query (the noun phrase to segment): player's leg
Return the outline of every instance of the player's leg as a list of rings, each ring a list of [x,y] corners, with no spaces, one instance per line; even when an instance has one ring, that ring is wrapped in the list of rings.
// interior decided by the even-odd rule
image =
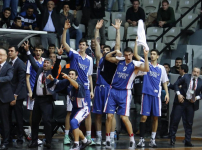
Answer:
[[[116,125],[116,122],[115,115],[112,120],[111,132],[110,133],[111,144],[114,144],[114,137]]]

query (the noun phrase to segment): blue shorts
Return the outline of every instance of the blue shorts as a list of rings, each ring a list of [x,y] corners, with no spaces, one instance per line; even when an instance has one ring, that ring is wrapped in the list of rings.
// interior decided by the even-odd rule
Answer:
[[[96,85],[94,92],[94,98],[93,111],[91,112],[98,114],[103,114],[104,107],[106,100],[107,99],[110,87],[109,85]]]
[[[146,94],[142,94],[141,110],[140,113],[142,115],[149,116],[153,115],[154,116],[161,116],[161,99],[158,97],[157,97],[150,95]]]
[[[86,89],[85,92],[86,92],[86,96],[85,99],[88,105],[89,111],[91,110],[91,102],[90,93],[89,89]]]
[[[118,115],[129,116],[130,114],[130,105],[132,97],[132,95],[131,90],[119,90],[111,88],[109,92],[108,97],[105,104],[104,111],[106,113],[114,114],[117,109],[117,113]]]

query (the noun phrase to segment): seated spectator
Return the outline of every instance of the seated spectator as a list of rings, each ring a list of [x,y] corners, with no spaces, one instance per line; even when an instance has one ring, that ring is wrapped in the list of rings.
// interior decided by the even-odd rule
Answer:
[[[44,50],[44,52],[42,56],[42,57],[47,58],[51,55],[49,54],[55,54],[55,50],[56,48],[54,44],[50,44],[48,48],[48,50]]]
[[[162,7],[158,10],[157,17],[157,22],[159,27],[164,27],[162,28],[169,27],[174,27],[175,25],[175,18],[174,11],[172,7],[169,7],[169,2],[167,0],[163,0],[162,3]]]
[[[107,11],[111,12],[111,10],[115,1],[116,0],[108,0],[108,6]],[[121,12],[123,11],[123,0],[118,0],[118,11]]]
[[[71,45],[70,44],[70,38],[75,38],[76,40],[76,44],[75,46],[77,50],[79,47],[79,42],[82,37],[82,32],[79,28],[79,23],[76,17],[77,12],[75,9],[73,14],[69,13],[69,4],[67,3],[65,3],[63,7],[63,12],[61,13],[60,14],[61,28],[63,28],[63,24],[64,26],[66,20],[70,20],[69,21],[71,25],[71,27],[67,30],[66,35],[66,43],[67,41],[68,45],[73,46]]]
[[[24,29],[24,27],[22,25],[22,21],[20,17],[16,17],[14,20],[13,25],[12,23],[11,29]]]
[[[20,3],[21,8],[21,12],[23,12],[27,10],[30,5],[32,6],[34,10],[34,14],[37,15],[38,15],[37,4],[36,5],[36,0],[21,0]]]
[[[31,4],[30,7],[29,5],[26,11],[20,13],[19,16],[20,18],[21,16],[22,23],[22,27],[23,25],[24,29],[29,30],[38,30],[37,24],[36,21],[36,15],[34,13],[34,8]]]
[[[163,64],[163,65],[166,71],[167,75],[169,74],[170,70],[170,64],[166,63]]]
[[[9,8],[5,8],[4,10],[0,15],[0,28],[10,28],[10,18],[9,20],[11,13],[11,9]]]
[[[175,66],[171,67],[170,73],[177,74],[179,74],[179,68],[181,64],[182,66],[182,58],[178,57],[175,59]]]
[[[14,20],[15,18],[16,16],[17,18],[17,12],[18,4],[18,0],[3,0],[3,10],[5,10],[5,8],[10,8],[10,6],[12,11],[11,12],[11,18],[9,19]]]
[[[138,20],[142,19],[144,23],[145,21],[145,14],[144,10],[140,7],[139,8],[140,3],[139,0],[134,0],[132,4],[134,5],[128,9],[126,13],[126,21],[124,29],[124,38],[126,39],[127,34],[127,30],[129,26],[130,26],[134,27],[138,25]]]

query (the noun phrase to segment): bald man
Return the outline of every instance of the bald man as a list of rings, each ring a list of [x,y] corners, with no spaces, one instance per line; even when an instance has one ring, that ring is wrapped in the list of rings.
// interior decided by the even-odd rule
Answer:
[[[9,139],[9,134],[10,130],[9,125],[9,105],[11,101],[15,100],[13,92],[12,93],[11,81],[13,77],[13,68],[10,64],[6,62],[7,58],[7,53],[5,49],[0,48],[0,94],[0,119],[2,127],[2,138],[3,140],[1,142],[0,150],[4,150],[8,149]]]

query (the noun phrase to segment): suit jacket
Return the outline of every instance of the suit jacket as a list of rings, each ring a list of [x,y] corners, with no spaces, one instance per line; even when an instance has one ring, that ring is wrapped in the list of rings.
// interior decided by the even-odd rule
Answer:
[[[32,54],[28,55],[28,59],[29,59],[32,66],[37,73],[36,78],[36,79],[33,91],[33,96],[31,97],[36,98],[37,94],[36,96],[36,91],[37,81],[39,77],[39,76],[43,71],[43,67],[39,67],[36,63],[32,55],[30,55]],[[46,76],[48,76],[49,74],[53,74],[52,75],[54,78],[57,77],[58,73],[58,71],[61,59],[56,59],[56,63],[54,65],[53,69],[49,70],[46,72]],[[52,92],[48,87],[47,89],[52,95],[54,100],[58,99],[57,98],[57,92],[56,94],[53,90]],[[48,83],[52,81],[46,79],[46,84],[50,84]]]
[[[8,103],[14,100],[14,96],[11,85],[11,81],[13,77],[13,67],[9,64],[6,62],[3,66],[0,71],[0,101],[3,103]]]
[[[186,94],[188,90],[191,78],[192,75],[190,74],[185,74],[183,77],[176,81],[175,85],[174,83],[175,91],[180,91],[181,95],[183,95],[186,99]],[[196,94],[194,95],[199,96],[200,96],[200,99],[202,99],[202,79],[200,78],[198,78],[197,87],[195,92]],[[199,100],[196,100],[194,104],[194,109],[195,111],[199,109]],[[179,103],[178,98],[176,95],[174,102],[175,100],[175,103]],[[183,85],[182,86],[179,90],[179,85]]]
[[[63,30],[63,28],[61,28],[60,19],[60,13],[62,2],[59,2],[57,7],[54,8],[52,12],[51,16],[53,23],[54,26],[58,36],[60,36],[62,34]],[[47,7],[47,3],[42,4],[41,5],[40,0],[36,0],[37,6],[41,12],[41,24],[39,26],[41,31],[42,29],[42,32],[45,26],[48,21],[49,16],[49,12]]]
[[[13,79],[12,77],[11,83],[12,89],[14,94],[18,95],[17,98],[17,100],[23,100],[25,99],[27,95],[26,88],[26,66],[21,59],[17,58],[14,64],[13,65],[14,70],[13,75]]]

